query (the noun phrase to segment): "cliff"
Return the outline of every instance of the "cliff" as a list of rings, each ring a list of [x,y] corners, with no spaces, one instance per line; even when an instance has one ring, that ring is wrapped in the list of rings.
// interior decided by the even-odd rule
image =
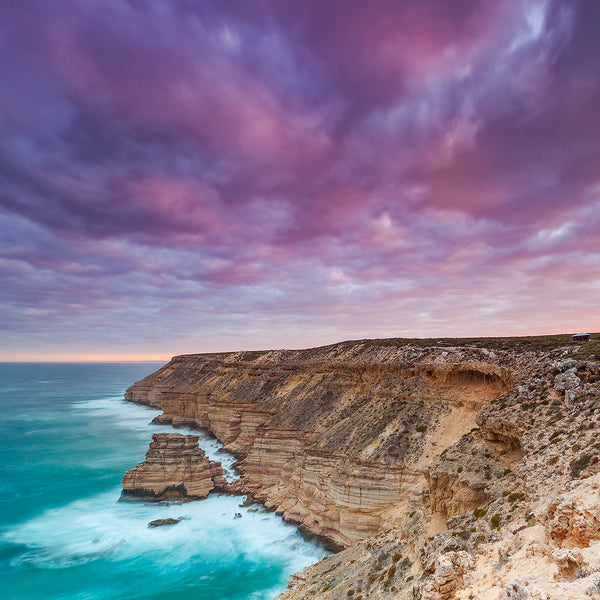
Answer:
[[[158,433],[153,435],[153,439],[146,454],[146,460],[124,474],[122,483],[123,495],[151,501],[174,500],[189,500],[206,498],[211,490],[224,490],[227,486],[220,463],[208,459],[198,445],[199,437],[194,435],[183,435],[176,433]]]
[[[365,340],[306,350],[180,356],[127,391],[126,399],[162,409],[161,421],[209,429],[238,459],[239,487],[304,530],[324,537],[343,551],[292,577],[286,598],[322,597],[469,598],[517,597],[523,577],[523,545],[527,545],[540,578],[559,587],[539,587],[541,598],[568,597],[569,572],[579,591],[597,565],[594,553],[570,548],[576,538],[592,547],[597,541],[594,505],[581,500],[580,478],[596,476],[599,401],[598,337],[587,345],[574,345],[564,338],[465,340]],[[508,589],[513,578],[518,591]]]

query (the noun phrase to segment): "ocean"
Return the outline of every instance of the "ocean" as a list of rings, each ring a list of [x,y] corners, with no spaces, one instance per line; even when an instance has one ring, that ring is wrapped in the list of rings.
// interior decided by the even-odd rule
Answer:
[[[122,474],[143,460],[153,432],[174,430],[167,426],[149,424],[159,411],[123,402],[125,388],[161,366],[157,363],[0,363],[0,571],[2,575],[0,597],[7,600],[117,600],[268,600],[284,590],[290,573],[313,563],[328,553],[321,547],[302,538],[295,527],[257,506],[239,507],[244,498],[212,495],[206,500],[181,504],[154,504],[139,502],[119,502]],[[200,444],[211,458],[222,461],[231,474],[232,459],[218,452],[218,442],[203,438]],[[151,520],[167,517],[183,518],[179,524],[151,529],[147,525]]]

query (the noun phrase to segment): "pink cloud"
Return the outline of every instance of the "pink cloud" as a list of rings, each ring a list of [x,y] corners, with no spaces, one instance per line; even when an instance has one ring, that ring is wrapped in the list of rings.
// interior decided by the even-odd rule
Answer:
[[[150,346],[169,339],[174,351],[218,349],[224,345],[307,345],[346,337],[536,332],[546,324],[563,328],[598,329],[591,316],[598,295],[598,151],[600,133],[597,37],[600,9],[594,4],[544,0],[493,2],[482,0],[383,2],[267,2],[251,7],[245,2],[157,2],[142,4],[108,0],[92,3],[64,1],[1,5],[0,70],[0,160],[2,227],[2,304],[13,344],[22,345],[17,333],[43,331],[47,345],[61,338],[60,326],[71,320],[73,339],[82,343],[87,328],[102,330],[107,347],[126,331]],[[548,314],[538,311],[541,297]]]

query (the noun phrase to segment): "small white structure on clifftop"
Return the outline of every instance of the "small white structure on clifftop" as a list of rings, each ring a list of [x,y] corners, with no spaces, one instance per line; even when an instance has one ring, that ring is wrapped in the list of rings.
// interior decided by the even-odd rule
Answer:
[[[573,341],[582,342],[589,341],[590,337],[590,334],[586,333],[578,333],[573,335],[572,334],[571,338]]]

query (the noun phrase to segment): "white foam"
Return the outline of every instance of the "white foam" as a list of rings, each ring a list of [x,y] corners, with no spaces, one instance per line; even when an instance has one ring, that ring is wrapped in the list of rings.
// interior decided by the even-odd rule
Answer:
[[[139,502],[117,502],[121,489],[73,502],[61,508],[46,511],[37,517],[9,528],[2,536],[5,541],[24,545],[29,549],[13,562],[41,568],[57,569],[82,564],[102,558],[117,561],[134,559],[141,556],[155,564],[158,569],[185,569],[197,559],[208,565],[224,565],[240,561],[262,563],[284,563],[290,571],[301,569],[327,555],[323,548],[305,542],[294,527],[286,524],[278,517],[261,509],[255,512],[240,506],[240,497],[210,496],[207,500],[185,503],[154,504]],[[177,525],[148,528],[149,521],[170,517],[183,519]],[[242,514],[242,518],[235,518],[236,513]]]
[[[108,491],[71,502],[61,507],[44,511],[35,517],[0,530],[0,541],[15,545],[11,550],[12,566],[23,571],[23,577],[36,577],[35,569],[52,570],[54,575],[43,575],[40,581],[67,580],[78,575],[89,580],[90,588],[79,593],[75,588],[66,595],[53,595],[49,588],[47,596],[56,600],[102,598],[138,597],[139,577],[167,590],[172,581],[203,581],[207,590],[225,590],[227,578],[239,578],[242,573],[254,574],[259,587],[262,574],[266,572],[263,589],[236,596],[258,600],[267,600],[283,590],[288,574],[315,562],[328,553],[321,547],[305,542],[295,528],[257,506],[240,507],[243,498],[212,495],[206,500],[184,504],[155,504],[139,502],[119,502],[120,486]],[[109,395],[103,398],[76,400],[68,408],[48,402],[48,414],[36,413],[35,421],[56,421],[56,429],[36,428],[34,435],[64,433],[65,442],[56,456],[49,454],[50,466],[57,459],[61,467],[100,469],[93,479],[97,484],[104,476],[112,487],[125,462],[128,469],[143,459],[153,432],[179,432],[200,435],[200,445],[209,457],[222,463],[230,471],[235,458],[219,451],[221,443],[203,436],[201,432],[150,423],[161,411],[124,401],[120,395]],[[149,521],[170,517],[184,519],[175,525],[148,529]],[[37,482],[41,495],[53,481],[49,479]],[[94,573],[111,573],[108,584]],[[78,567],[77,572],[56,572],[70,567]],[[84,476],[80,484],[84,490],[87,483]],[[29,417],[27,413],[18,418],[22,421]],[[107,466],[116,467],[107,474]],[[106,440],[111,446],[104,451]]]

